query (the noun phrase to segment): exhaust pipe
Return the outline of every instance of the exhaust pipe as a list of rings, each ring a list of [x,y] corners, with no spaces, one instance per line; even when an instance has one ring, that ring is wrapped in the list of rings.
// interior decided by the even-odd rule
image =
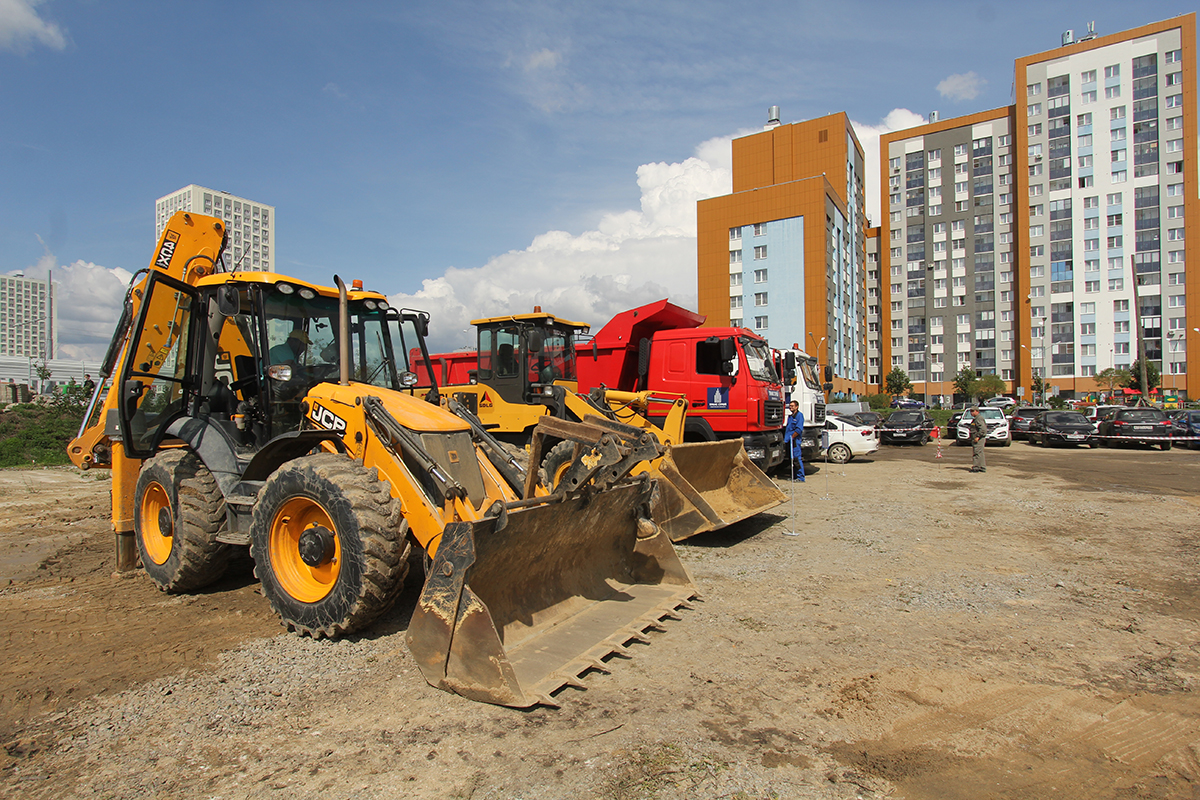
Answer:
[[[349,320],[348,305],[348,294],[346,286],[340,277],[335,275],[334,280],[339,292],[339,384],[344,386],[349,385],[350,366]]]

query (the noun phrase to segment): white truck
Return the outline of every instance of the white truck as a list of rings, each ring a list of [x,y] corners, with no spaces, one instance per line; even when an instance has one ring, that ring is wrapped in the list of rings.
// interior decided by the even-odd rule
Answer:
[[[790,401],[798,402],[800,411],[804,417],[804,430],[802,446],[804,460],[814,460],[821,453],[821,435],[824,429],[826,416],[826,402],[825,391],[831,388],[832,370],[830,366],[825,366],[824,385],[820,380],[819,366],[816,358],[805,353],[794,343],[791,348],[774,350],[775,365],[783,383],[785,408],[790,408]]]

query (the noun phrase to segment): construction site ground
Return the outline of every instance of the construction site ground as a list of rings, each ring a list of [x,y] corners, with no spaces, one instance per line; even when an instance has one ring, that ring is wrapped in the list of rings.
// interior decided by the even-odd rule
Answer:
[[[169,597],[140,573],[116,576],[106,472],[49,469],[0,471],[0,797],[25,798],[971,798],[1200,798],[1200,500],[1200,450],[1049,449],[1018,444],[988,449],[988,472],[970,475],[968,448],[892,447],[844,466],[814,465],[805,484],[781,483],[791,499],[771,513],[677,545],[703,597],[651,639],[559,695],[562,707],[516,710],[475,703],[427,686],[404,645],[404,630],[421,578],[414,572],[399,606],[364,635],[337,642],[303,640],[281,630],[246,562],[203,594]]]

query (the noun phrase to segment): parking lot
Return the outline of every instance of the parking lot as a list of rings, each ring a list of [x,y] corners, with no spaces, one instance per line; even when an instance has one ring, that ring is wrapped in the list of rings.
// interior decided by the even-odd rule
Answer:
[[[99,797],[346,798],[836,798],[1013,798],[1195,798],[1200,779],[1200,587],[1197,577],[1200,450],[1046,449],[1019,443],[987,449],[988,473],[969,474],[969,447],[889,446],[844,465],[811,464],[807,483],[780,482],[789,500],[769,513],[676,546],[703,598],[651,639],[559,696],[561,707],[519,711],[474,703],[426,686],[402,641],[418,577],[395,609],[365,635],[332,644],[283,634],[247,569],[195,596],[163,596],[142,576],[114,578],[105,481],[69,470],[0,472],[0,562],[11,582],[0,591],[6,658],[0,665],[0,797]]]

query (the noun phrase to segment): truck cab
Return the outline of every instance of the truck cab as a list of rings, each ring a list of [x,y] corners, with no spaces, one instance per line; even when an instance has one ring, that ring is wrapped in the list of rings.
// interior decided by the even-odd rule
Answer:
[[[829,387],[822,384],[817,359],[805,353],[794,343],[791,348],[773,351],[776,370],[780,376],[783,384],[785,404],[796,401],[804,418],[803,453],[805,459],[810,460],[816,458],[820,451],[820,438],[826,418],[825,390]],[[826,385],[832,380],[832,370],[827,365],[824,376]]]

